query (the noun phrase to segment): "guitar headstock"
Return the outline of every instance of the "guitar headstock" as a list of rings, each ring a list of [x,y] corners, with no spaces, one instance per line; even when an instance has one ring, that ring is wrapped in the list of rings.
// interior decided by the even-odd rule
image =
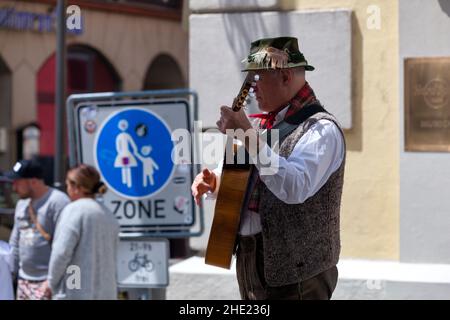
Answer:
[[[234,101],[232,106],[232,110],[236,112],[240,110],[242,108],[246,106],[248,98],[250,97],[254,97],[254,88],[256,85],[256,83],[259,79],[259,75],[254,75],[250,73],[249,73],[245,79],[241,88],[237,96]]]

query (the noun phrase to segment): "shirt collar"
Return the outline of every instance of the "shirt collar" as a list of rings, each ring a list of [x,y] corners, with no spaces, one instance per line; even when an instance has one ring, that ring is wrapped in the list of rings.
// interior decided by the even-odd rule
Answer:
[[[275,117],[274,125],[278,124],[280,122],[284,119],[287,112],[289,108],[289,105],[288,105],[285,107],[280,111],[278,113]]]

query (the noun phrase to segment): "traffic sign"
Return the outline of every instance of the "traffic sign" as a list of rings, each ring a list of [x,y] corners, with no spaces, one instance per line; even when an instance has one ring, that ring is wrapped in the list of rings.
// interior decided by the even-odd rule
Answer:
[[[126,240],[122,239],[119,243],[118,254],[118,285],[121,287],[163,287],[168,286],[169,282],[168,269],[169,244],[167,239],[154,239]]]
[[[143,199],[156,194],[170,181],[174,167],[171,156],[174,144],[171,138],[171,132],[166,122],[150,110],[143,108],[127,108],[110,114],[103,122],[96,135],[94,146],[94,153],[95,163],[108,187],[125,198],[136,199]]]
[[[193,164],[194,151],[190,149],[190,161],[186,161],[186,157],[180,162],[174,161],[171,156],[177,153],[175,148],[177,141],[172,141],[172,133],[176,130],[184,129],[191,134],[193,130],[193,120],[196,116],[195,108],[190,107],[191,100],[185,98],[193,93],[185,91],[167,91],[150,92],[89,94],[73,95],[68,99],[69,135],[71,162],[72,167],[75,163],[86,163],[94,166],[99,170],[102,180],[108,187],[107,193],[100,199],[115,215],[121,227],[122,234],[129,236],[151,235],[157,237],[169,237],[200,235],[203,231],[203,212],[195,209],[192,199],[190,187],[199,167]],[[174,93],[176,97],[159,97],[170,95]]]

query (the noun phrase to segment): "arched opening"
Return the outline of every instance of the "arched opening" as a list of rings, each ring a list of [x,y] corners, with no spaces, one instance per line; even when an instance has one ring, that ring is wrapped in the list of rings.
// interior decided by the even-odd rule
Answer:
[[[9,169],[10,163],[12,162],[11,141],[11,128],[12,116],[11,97],[12,93],[11,72],[0,55],[0,171]]]
[[[116,91],[120,90],[121,86],[121,81],[116,71],[109,61],[99,52],[89,47],[81,45],[72,45],[68,47],[67,58],[67,94],[93,92]],[[40,157],[53,157],[54,153],[55,129],[54,113],[55,109],[55,79],[56,57],[54,53],[46,61],[38,71],[37,80],[37,122],[41,130],[40,135]]]
[[[152,61],[147,71],[143,87],[144,90],[176,89],[184,88],[186,84],[182,73],[180,68],[177,62],[170,56],[166,54],[160,54]]]

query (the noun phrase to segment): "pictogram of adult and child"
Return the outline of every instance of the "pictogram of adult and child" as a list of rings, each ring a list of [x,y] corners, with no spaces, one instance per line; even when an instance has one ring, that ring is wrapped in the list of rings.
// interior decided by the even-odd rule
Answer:
[[[128,189],[133,186],[132,177],[132,169],[138,167],[137,159],[142,163],[143,173],[142,175],[143,179],[143,187],[147,187],[148,182],[152,185],[154,185],[154,177],[153,179],[154,170],[158,170],[160,168],[157,164],[149,155],[153,148],[149,145],[142,146],[140,152],[135,142],[132,137],[127,131],[129,125],[127,120],[123,119],[119,121],[118,125],[120,132],[117,136],[115,142],[117,154],[114,163],[114,168],[120,168],[121,170],[122,183],[127,185]]]

